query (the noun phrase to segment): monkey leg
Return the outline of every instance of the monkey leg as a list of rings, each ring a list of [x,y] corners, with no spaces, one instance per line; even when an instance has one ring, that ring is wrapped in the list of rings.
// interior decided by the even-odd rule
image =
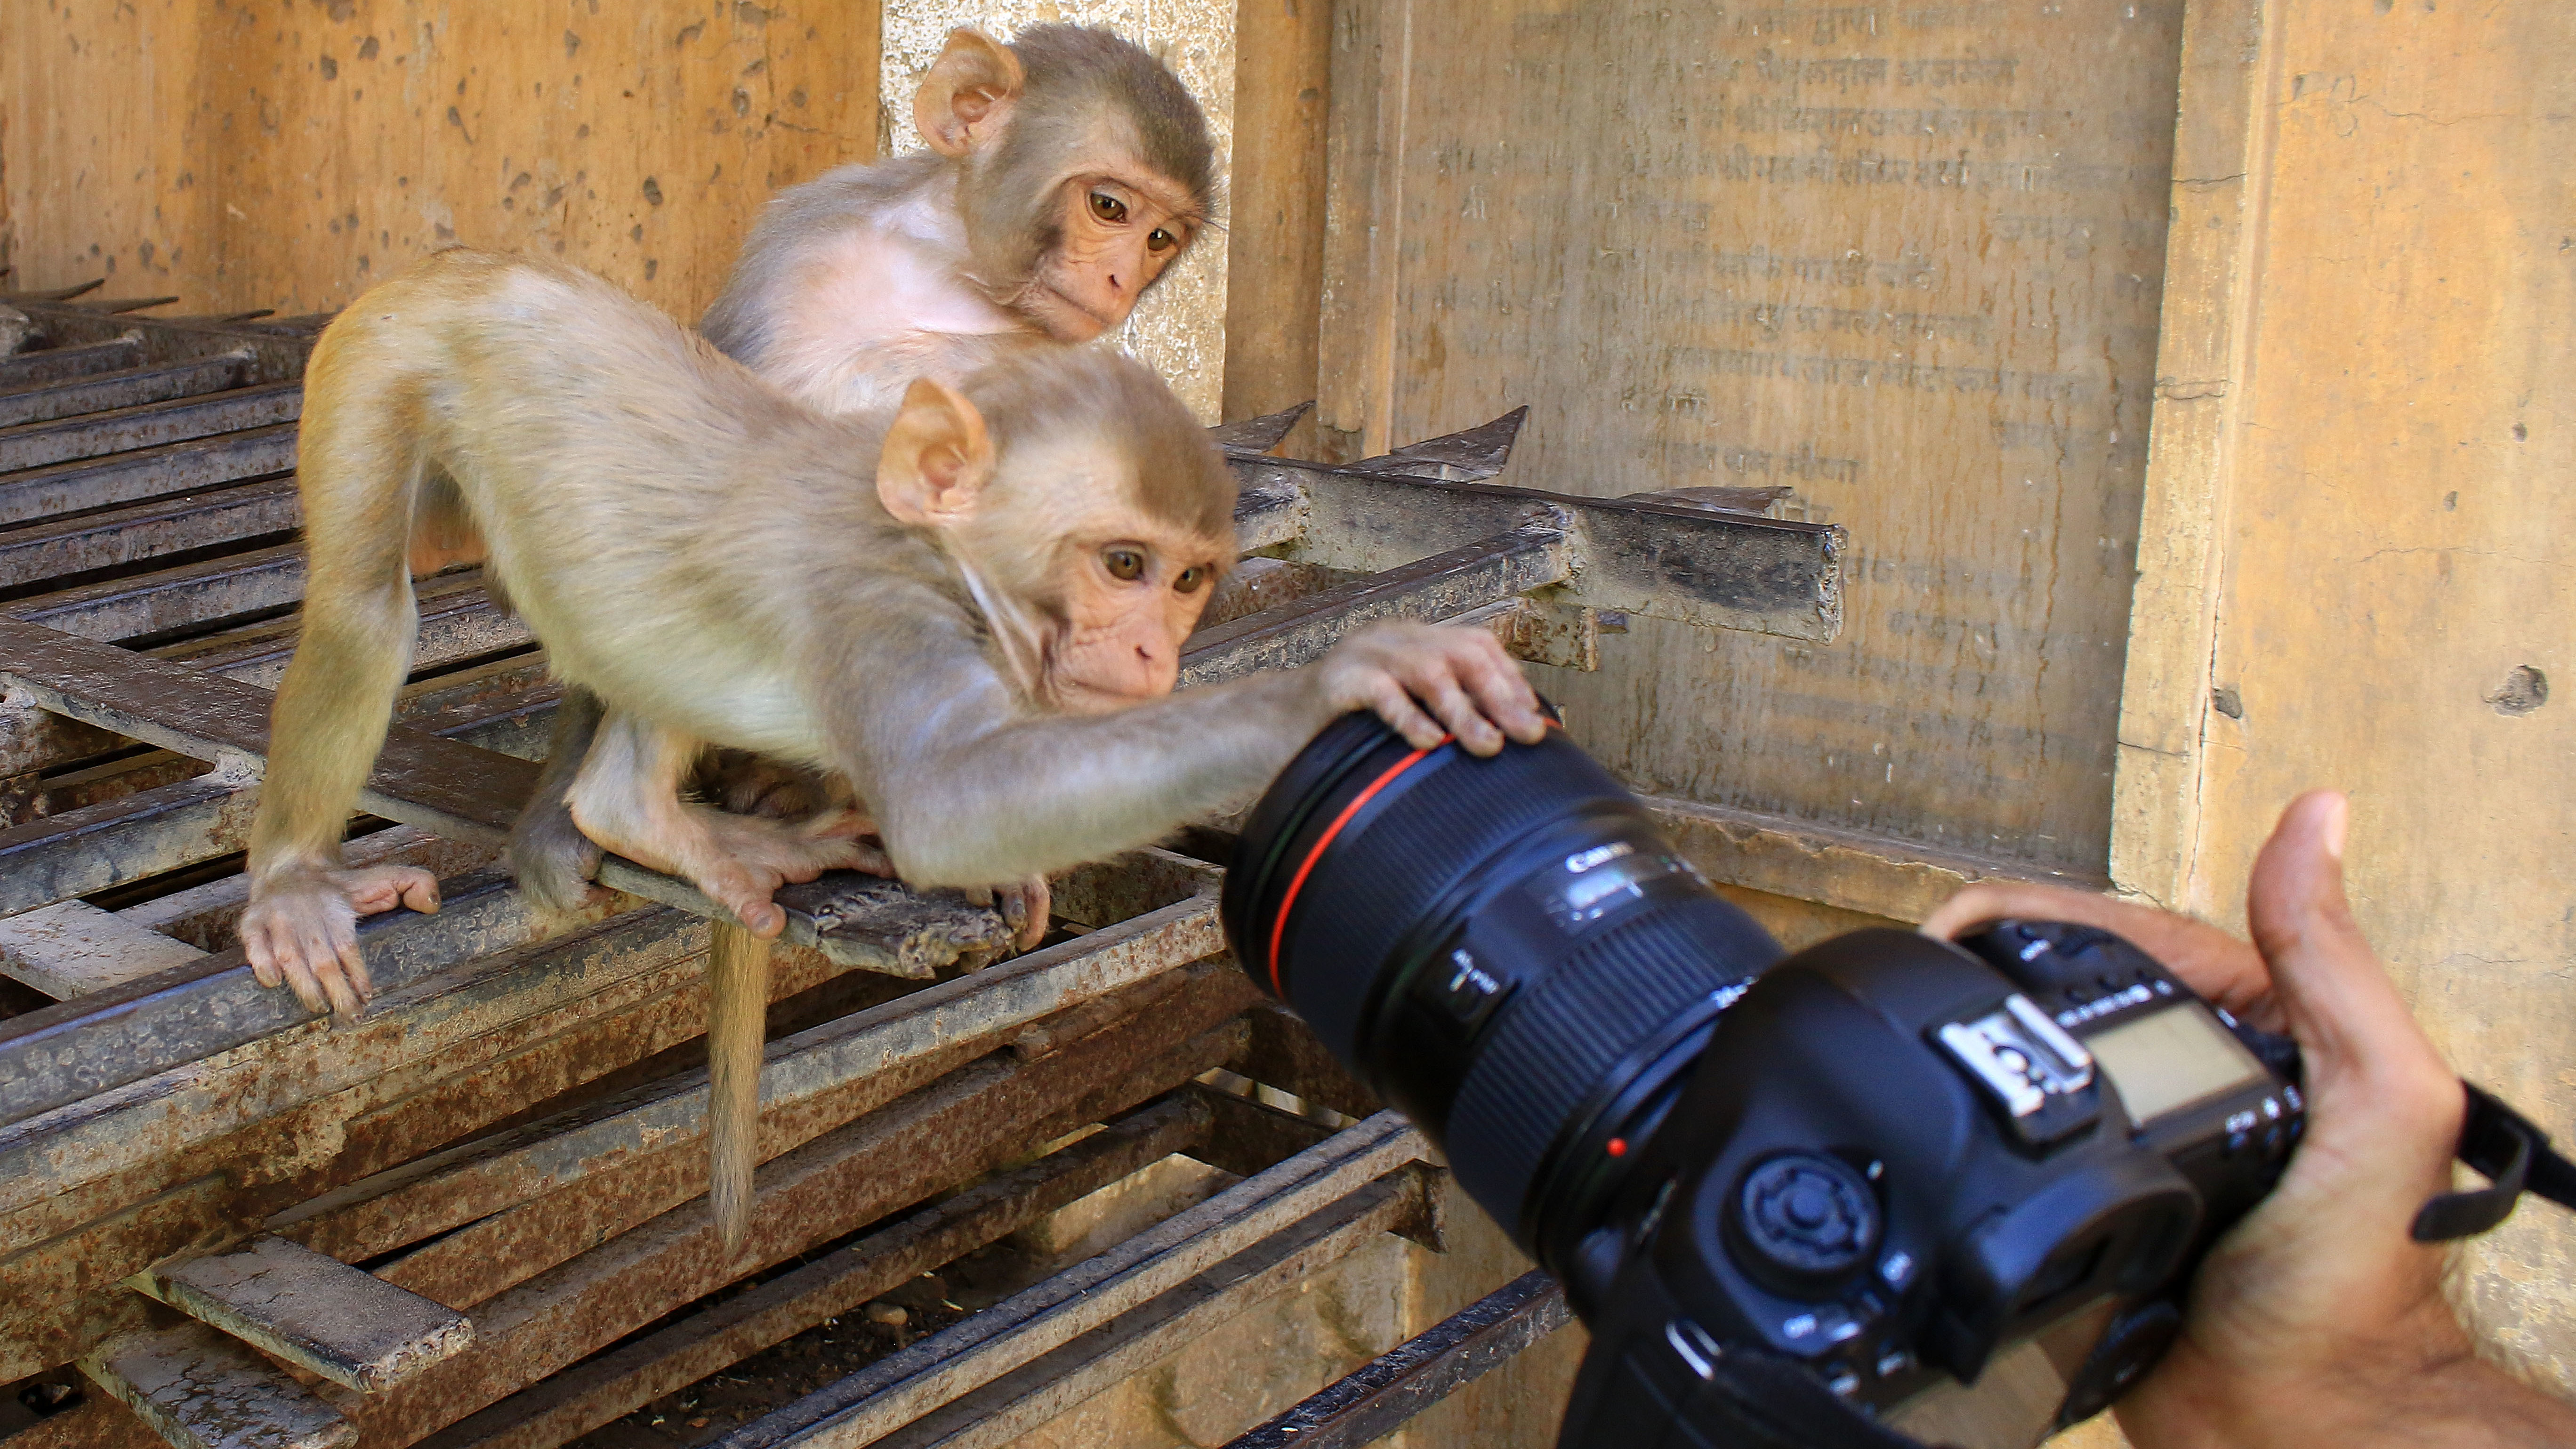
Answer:
[[[534,793],[513,824],[509,848],[510,861],[522,892],[543,911],[567,912],[582,902],[598,869],[601,851],[578,827],[567,797],[606,712],[600,697],[577,685],[564,687],[553,724],[549,750]]]
[[[856,809],[835,809],[798,824],[728,814],[680,799],[679,788],[700,752],[697,742],[620,712],[609,713],[568,794],[572,813],[582,833],[596,844],[649,867],[687,879],[762,938],[773,937],[784,927],[785,913],[770,900],[779,884],[812,880],[827,869],[842,868],[889,876],[893,870],[882,852],[859,839],[873,828]]]

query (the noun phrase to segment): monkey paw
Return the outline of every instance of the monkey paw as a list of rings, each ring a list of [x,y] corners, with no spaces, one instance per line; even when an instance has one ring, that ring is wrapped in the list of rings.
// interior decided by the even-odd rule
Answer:
[[[266,987],[288,986],[309,1010],[332,1010],[342,1021],[354,1021],[362,1014],[373,989],[357,939],[355,924],[358,915],[383,913],[399,905],[433,913],[439,906],[436,878],[416,867],[394,865],[352,870],[301,868],[276,872],[254,883],[238,932],[256,979]]]
[[[1033,876],[1014,885],[968,890],[967,897],[974,904],[998,908],[1007,926],[1015,933],[1014,950],[1023,952],[1034,949],[1047,933],[1050,923],[1051,888],[1045,876]]]
[[[600,865],[601,849],[581,832],[569,807],[561,802],[532,801],[513,824],[508,856],[521,891],[541,912],[561,914],[584,903]]]
[[[834,810],[791,827],[765,818],[724,814],[701,807],[688,809],[705,831],[703,842],[680,872],[739,919],[755,936],[774,936],[785,926],[785,913],[770,899],[780,884],[810,881],[830,869],[849,869],[882,876],[895,874],[884,851],[862,839],[874,829],[866,817],[853,810]]]

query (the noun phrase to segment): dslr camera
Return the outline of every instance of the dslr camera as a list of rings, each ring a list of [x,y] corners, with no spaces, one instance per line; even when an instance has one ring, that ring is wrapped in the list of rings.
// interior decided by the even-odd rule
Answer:
[[[1860,930],[1790,955],[1665,842],[1645,807],[1560,732],[1481,760],[1452,745],[1417,751],[1370,715],[1354,713],[1319,734],[1251,812],[1226,879],[1221,915],[1239,961],[1263,989],[1295,1010],[1339,1058],[1441,1145],[1458,1183],[1558,1280],[1593,1334],[1562,1429],[1560,1449],[1775,1446],[2023,1445],[2100,1411],[2153,1366],[2181,1326],[2180,1295],[2211,1243],[2269,1192],[2299,1139],[2304,1118],[2295,1045],[2232,1020],[2140,949],[2105,931],[2061,922],[1996,920],[1952,945],[1898,930]],[[2427,1240],[2483,1230],[2502,1218],[2526,1183],[2566,1201],[2576,1174],[2529,1124],[2474,1088],[2464,1156],[2496,1184],[2433,1200],[2414,1227]]]

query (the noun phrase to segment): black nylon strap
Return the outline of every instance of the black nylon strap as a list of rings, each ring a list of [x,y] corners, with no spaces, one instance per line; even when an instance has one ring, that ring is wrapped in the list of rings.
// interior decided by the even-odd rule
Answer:
[[[2505,1103],[2474,1085],[2463,1082],[2469,1103],[2457,1151],[2459,1159],[2490,1180],[2487,1187],[2437,1195],[2420,1209],[2409,1231],[2414,1241],[2428,1243],[2449,1241],[2489,1231],[2507,1219],[2526,1190],[2567,1207],[2576,1207],[2576,1165],[2555,1151],[2545,1133]]]

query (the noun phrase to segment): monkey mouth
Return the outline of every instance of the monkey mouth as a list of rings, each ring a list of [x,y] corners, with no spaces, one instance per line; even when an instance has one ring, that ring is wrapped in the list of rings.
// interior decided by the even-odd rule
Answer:
[[[1095,329],[1093,335],[1109,330],[1124,320],[1124,314],[1114,317],[1102,315],[1069,294],[1051,284],[1041,284],[1039,289],[1042,294],[1091,323]]]

